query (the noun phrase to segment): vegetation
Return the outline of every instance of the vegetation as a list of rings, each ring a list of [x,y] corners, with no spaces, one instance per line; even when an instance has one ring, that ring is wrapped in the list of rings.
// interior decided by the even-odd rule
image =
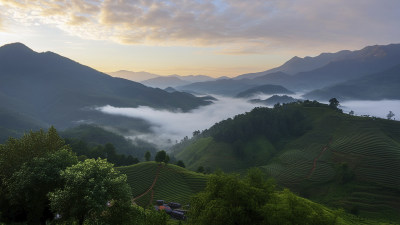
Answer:
[[[164,150],[160,150],[162,151],[158,151],[156,154],[155,159],[156,162],[161,163],[161,162],[168,163],[170,159],[169,157]]]
[[[178,202],[185,205],[189,203],[191,196],[203,190],[206,184],[206,177],[204,174],[196,173],[175,165],[169,164],[158,164],[155,162],[143,162],[138,164],[124,167],[116,168],[122,173],[127,175],[127,181],[131,188],[134,201],[139,205],[143,207],[146,207],[150,205],[155,204],[155,200],[160,199],[170,202]]]
[[[147,151],[153,154],[156,152],[156,147],[153,145],[144,141],[137,139],[133,142],[120,135],[95,125],[84,124],[82,125],[68,129],[60,133],[61,136],[66,139],[68,144],[75,144],[81,142],[81,141],[86,143],[88,148],[92,148],[101,145],[105,145],[108,143],[112,143],[115,147],[116,154],[130,155],[138,159],[142,159]],[[81,150],[85,152],[85,149]],[[78,152],[80,150],[75,150]]]
[[[94,159],[99,158],[106,159],[117,166],[124,166],[138,163],[140,161],[136,158],[132,157],[132,155],[127,156],[122,154],[118,154],[113,144],[109,143],[102,145],[89,145],[85,142],[81,140],[80,141],[76,140],[66,139],[66,143],[70,145],[73,151],[78,155],[80,159],[85,159],[90,158]]]
[[[264,180],[263,173],[257,169],[252,169],[244,179],[240,179],[238,175],[230,174],[226,174],[219,172],[210,176],[206,189],[198,194],[192,199],[189,220],[189,224],[203,225],[214,224],[228,225],[243,224],[308,224],[339,224],[339,219],[340,211],[333,211],[305,199],[298,197],[286,189],[283,191],[276,191],[272,182]]]
[[[52,126],[47,132],[41,130],[37,132],[31,132],[18,139],[11,138],[4,144],[0,146],[0,223],[12,223],[45,224],[51,222],[58,222],[70,224],[78,223],[115,224],[141,224],[145,225],[156,224],[166,224],[167,216],[163,213],[147,210],[131,204],[131,190],[126,181],[126,176],[119,173],[113,166],[104,159],[89,159],[79,163],[77,157]],[[55,217],[58,221],[53,221]]]
[[[52,214],[49,209],[48,202],[47,193],[62,185],[62,180],[59,175],[59,171],[77,162],[76,156],[70,152],[70,149],[58,135],[55,129],[52,126],[46,133],[42,130],[35,132],[31,132],[18,139],[11,138],[4,144],[0,146],[0,199],[1,221],[10,222],[18,222],[27,221],[31,223],[37,223],[52,218]]]
[[[127,220],[128,215],[123,211],[130,208],[131,195],[129,187],[126,181],[126,175],[121,175],[118,171],[114,170],[113,165],[104,160],[100,159],[97,160],[89,159],[72,166],[61,172],[61,178],[65,180],[65,185],[61,188],[49,193],[50,204],[52,211],[58,213],[63,220],[70,221],[78,220],[81,225],[85,220],[92,221],[102,221],[106,217],[113,217],[110,221],[120,220],[122,222]]]
[[[392,220],[400,220],[398,213],[400,209],[399,189],[400,153],[400,123],[392,120],[352,116],[343,113],[326,105],[315,102],[306,101],[274,106],[274,109],[255,109],[251,112],[218,123],[208,130],[199,135],[197,139],[188,141],[189,145],[175,150],[176,158],[185,161],[189,169],[196,170],[200,166],[214,170],[219,168],[226,172],[237,172],[242,173],[248,168],[257,166],[267,175],[275,178],[279,186],[287,187],[305,197],[332,207],[342,208],[349,212],[365,217]],[[288,117],[273,117],[280,111],[287,111]],[[289,115],[300,115],[301,120],[293,121]],[[276,118],[275,122],[265,123],[270,118]],[[375,207],[378,202],[380,207]],[[299,132],[288,132],[292,130]]]

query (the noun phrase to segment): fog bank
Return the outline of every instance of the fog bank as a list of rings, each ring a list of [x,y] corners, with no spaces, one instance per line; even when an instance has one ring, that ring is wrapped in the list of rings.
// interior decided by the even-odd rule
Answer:
[[[251,103],[244,99],[231,98],[218,96],[216,101],[212,104],[195,109],[188,112],[176,112],[165,110],[160,110],[145,106],[140,106],[136,108],[119,108],[108,105],[97,109],[104,113],[115,115],[137,118],[143,119],[151,124],[151,129],[155,134],[138,134],[130,138],[138,138],[150,141],[159,145],[169,145],[169,140],[173,143],[182,139],[186,136],[191,137],[194,130],[199,130],[201,131],[210,127],[220,121],[251,110],[255,107],[262,106],[261,104]]]
[[[382,100],[378,101],[348,101],[340,102],[340,108],[342,108],[344,112],[348,113],[349,111],[353,110],[356,116],[357,115],[368,115],[383,118],[385,118],[389,111],[391,111],[395,114],[394,118],[400,118],[400,100]]]

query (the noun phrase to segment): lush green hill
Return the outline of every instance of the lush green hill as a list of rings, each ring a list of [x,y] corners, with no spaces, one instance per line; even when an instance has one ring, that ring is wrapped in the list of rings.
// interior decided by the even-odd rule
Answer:
[[[256,166],[261,168],[267,174],[275,178],[278,184],[291,189],[312,200],[336,207],[341,207],[355,214],[379,218],[385,217],[400,220],[400,143],[400,122],[380,119],[350,116],[342,113],[325,105],[314,102],[288,104],[272,109],[256,108],[251,112],[218,123],[201,134],[203,137],[196,140],[190,145],[176,151],[176,158],[183,160],[189,169],[195,170],[199,166],[209,167],[213,170],[220,168],[226,171],[243,171],[247,168]]]
[[[159,199],[169,202],[177,202],[183,204],[188,204],[191,196],[203,190],[206,184],[206,175],[196,173],[174,165],[168,164],[158,164],[152,161],[150,162],[145,162],[130,166],[117,168],[128,176],[128,183],[132,188],[132,192],[136,203],[142,206],[147,206],[151,204],[155,204],[155,201]]]
[[[305,97],[310,99],[327,100],[334,96],[341,100],[350,100],[354,99],[363,100],[371,100],[394,99],[400,99],[400,65],[397,66],[385,71],[370,75],[364,76],[360,78],[335,85],[318,90],[316,90],[306,94]]]
[[[236,95],[236,97],[241,98],[245,98],[253,96],[260,93],[263,94],[294,94],[292,93],[294,92],[290,91],[284,87],[279,85],[277,85],[265,84],[267,85],[263,85],[248,89]]]

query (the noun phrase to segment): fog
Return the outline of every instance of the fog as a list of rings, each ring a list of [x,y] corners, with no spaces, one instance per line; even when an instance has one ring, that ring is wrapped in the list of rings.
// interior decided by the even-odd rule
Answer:
[[[400,118],[400,100],[383,100],[379,101],[350,101],[340,102],[340,108],[342,108],[344,112],[348,113],[349,111],[353,110],[356,116],[357,115],[368,115],[383,118],[385,118],[389,111],[391,111],[395,114],[394,118]]]
[[[247,99],[241,99],[216,96],[217,100],[212,104],[195,109],[188,112],[161,110],[152,108],[147,106],[140,106],[136,108],[118,108],[109,105],[97,108],[100,112],[117,116],[123,116],[142,119],[148,122],[151,126],[152,133],[142,133],[139,131],[132,130],[126,136],[134,141],[137,138],[148,141],[162,147],[166,147],[181,140],[186,136],[190,138],[195,130],[204,130],[209,128],[217,122],[234,116],[240,114],[251,111],[254,107],[261,106],[266,106],[261,104],[248,102],[249,99],[267,99],[273,95],[257,95]],[[367,115],[385,118],[389,111],[391,111],[400,118],[400,100],[385,100],[381,101],[351,101],[341,102],[340,106],[346,114],[353,109],[356,115]],[[291,95],[294,98],[300,99],[301,94]]]
[[[99,110],[104,113],[115,115],[137,118],[143,119],[151,124],[151,129],[154,133],[153,134],[139,133],[128,138],[134,139],[137,138],[149,141],[158,145],[161,146],[169,145],[181,140],[186,136],[191,137],[194,130],[203,130],[209,128],[217,122],[251,110],[255,107],[262,106],[261,104],[251,103],[244,99],[240,99],[217,96],[217,100],[212,104],[195,109],[188,112],[160,110],[145,106],[140,106],[136,108],[118,108],[109,105],[97,108]]]

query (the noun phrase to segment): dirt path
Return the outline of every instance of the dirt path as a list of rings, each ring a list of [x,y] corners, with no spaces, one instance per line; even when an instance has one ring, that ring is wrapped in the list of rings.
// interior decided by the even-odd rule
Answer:
[[[332,142],[332,139],[330,139],[328,144],[325,146],[324,146],[322,150],[316,158],[314,158],[313,162],[313,166],[308,176],[307,177],[308,180],[312,175],[314,172],[316,168],[318,159],[319,159],[328,148],[330,143]]]
[[[143,193],[140,195],[132,199],[132,203],[133,202],[138,199],[144,196],[150,191],[152,191],[151,199],[151,203],[153,198],[154,193],[153,189],[156,183],[159,176],[162,165],[160,164],[157,169],[156,175],[151,186]]]

